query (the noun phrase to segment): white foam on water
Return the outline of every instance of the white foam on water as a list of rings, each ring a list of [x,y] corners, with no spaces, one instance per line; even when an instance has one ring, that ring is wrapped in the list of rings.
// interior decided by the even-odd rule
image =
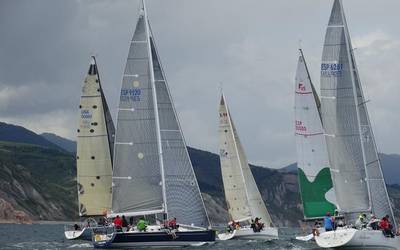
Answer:
[[[74,244],[68,247],[69,248],[91,248],[93,247],[92,244],[88,243],[84,243],[80,244]]]

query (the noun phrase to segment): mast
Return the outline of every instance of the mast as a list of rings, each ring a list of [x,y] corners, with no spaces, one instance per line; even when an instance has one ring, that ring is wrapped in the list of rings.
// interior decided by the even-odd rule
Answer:
[[[157,142],[159,158],[160,170],[161,174],[162,190],[163,201],[164,213],[168,216],[167,201],[165,181],[165,174],[163,156],[161,137],[160,125],[158,109],[157,96],[154,73],[153,64],[153,58],[151,48],[150,33],[149,22],[147,16],[147,11],[145,3],[145,0],[142,0],[142,4],[144,13],[145,28],[146,34],[147,46],[149,61],[150,75],[150,79],[152,90],[153,96],[153,100],[155,119],[156,128]]]
[[[112,118],[104,93],[102,86],[98,68],[96,59],[94,55],[91,57],[96,68],[96,72],[99,84],[99,87],[101,96],[103,103],[104,108],[103,109],[103,113],[105,120],[105,124],[108,137],[109,150],[111,157],[111,166],[113,166],[113,151],[114,145],[115,127]]]
[[[300,47],[299,50],[302,60],[303,58],[305,68],[306,70],[308,80],[309,79],[313,94],[316,104],[319,115],[322,124],[321,110],[320,107],[321,107],[321,103],[317,93],[316,91],[310,75],[306,61],[304,56],[303,51]]]

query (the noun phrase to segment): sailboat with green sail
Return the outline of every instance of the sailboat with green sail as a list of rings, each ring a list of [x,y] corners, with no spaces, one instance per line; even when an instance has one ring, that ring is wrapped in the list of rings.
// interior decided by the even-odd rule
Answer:
[[[304,220],[309,221],[320,220],[328,212],[333,215],[336,208],[336,196],[333,187],[331,176],[328,156],[320,111],[320,100],[311,79],[303,52],[300,48],[295,81],[295,131],[297,158],[298,176],[301,197],[303,208]],[[300,240],[309,240],[313,238],[312,234],[306,236],[296,237]]]

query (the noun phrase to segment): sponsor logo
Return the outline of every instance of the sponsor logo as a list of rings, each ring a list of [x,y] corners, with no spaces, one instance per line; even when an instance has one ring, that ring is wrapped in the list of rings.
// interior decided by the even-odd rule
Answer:
[[[298,90],[301,92],[305,92],[306,90],[306,88],[303,82],[299,82],[298,85]]]

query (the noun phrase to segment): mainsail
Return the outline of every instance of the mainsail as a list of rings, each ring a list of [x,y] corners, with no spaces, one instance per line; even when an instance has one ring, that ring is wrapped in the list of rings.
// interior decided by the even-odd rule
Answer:
[[[79,208],[79,212],[80,216],[87,216],[104,215],[111,210],[111,187],[112,165],[112,152],[114,131],[114,127],[104,94],[101,86],[97,66],[93,56],[92,61],[82,89],[82,94],[79,107],[80,111],[77,140],[77,173]]]
[[[363,211],[370,211],[379,217],[389,214],[394,218],[387,192],[373,134],[357,69],[347,25],[341,1],[335,0],[333,6],[326,34],[321,66],[321,91],[323,124],[325,129],[329,155],[333,176],[333,180],[340,210],[346,214],[350,214]]]
[[[131,43],[123,79],[117,122],[117,129],[115,147],[115,161],[113,175],[112,214],[139,215],[165,213],[170,217],[176,217],[179,224],[193,225],[201,227],[208,227],[209,223],[205,208],[174,107],[162,67],[159,59],[154,40],[146,14],[146,10],[143,6],[143,11],[139,17]]]
[[[219,110],[219,134],[220,156],[220,161],[226,200],[228,205],[228,209],[231,219],[238,221],[249,220],[256,217],[261,217],[268,226],[272,226],[272,221],[259,191],[247,161],[245,154],[229,112],[224,95],[222,95],[221,98]]]
[[[319,109],[320,102],[311,80],[302,51],[300,51],[295,81],[295,132],[297,155],[298,176],[299,180],[300,190],[304,213],[304,217],[307,219],[322,217],[328,211],[334,214],[336,198],[334,191],[330,172],[328,156]]]

